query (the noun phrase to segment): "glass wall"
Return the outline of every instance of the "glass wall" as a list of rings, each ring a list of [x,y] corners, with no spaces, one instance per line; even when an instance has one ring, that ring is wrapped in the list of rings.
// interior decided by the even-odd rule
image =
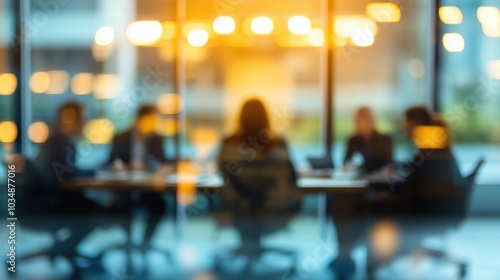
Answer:
[[[500,55],[498,51],[500,47],[500,4],[496,1],[481,1],[461,0],[459,1],[444,1],[439,11],[440,20],[439,49],[440,68],[439,75],[439,96],[440,110],[449,122],[454,134],[455,144],[454,148],[463,172],[469,172],[476,161],[482,156],[486,158],[486,163],[479,177],[480,182],[487,183],[499,178],[500,162],[500,125],[498,121],[500,117]]]
[[[0,146],[0,158],[3,158],[5,154],[13,149],[13,143],[17,134],[17,128],[14,123],[13,96],[17,88],[18,82],[18,78],[13,69],[12,52],[12,46],[14,35],[14,22],[12,1],[4,0],[0,0]],[[5,166],[0,163],[0,178],[4,178],[5,174],[4,170]]]
[[[433,50],[432,36],[433,22],[431,1],[397,1],[390,3],[377,3],[373,1],[339,1],[335,2],[335,97],[334,101],[335,123],[335,159],[338,164],[342,162],[348,137],[354,132],[354,115],[358,107],[367,106],[373,110],[377,127],[380,132],[390,134],[396,142],[396,160],[405,160],[411,151],[409,143],[404,137],[402,131],[402,118],[404,110],[411,105],[426,105],[430,99],[431,80],[433,73],[433,65],[430,60]]]

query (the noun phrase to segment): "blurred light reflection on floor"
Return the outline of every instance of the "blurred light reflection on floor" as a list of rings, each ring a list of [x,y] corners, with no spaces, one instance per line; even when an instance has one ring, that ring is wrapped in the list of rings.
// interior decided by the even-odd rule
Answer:
[[[275,255],[265,255],[255,268],[253,276],[242,275],[239,270],[244,264],[244,259],[238,259],[225,266],[224,273],[211,272],[213,254],[216,248],[222,251],[238,245],[238,237],[232,229],[224,229],[217,231],[211,218],[205,217],[191,219],[186,223],[182,240],[176,240],[173,222],[168,219],[164,220],[154,242],[158,248],[169,249],[174,253],[175,263],[171,265],[165,256],[156,252],[148,252],[145,257],[139,252],[133,253],[134,272],[129,275],[125,269],[126,257],[122,250],[111,251],[102,259],[106,272],[88,271],[83,274],[84,279],[128,280],[149,279],[184,279],[205,280],[228,279],[286,279],[286,273],[290,267],[290,261],[286,258]],[[450,252],[459,257],[467,259],[470,266],[467,279],[500,279],[500,218],[493,217],[468,219],[458,231],[450,234],[446,242]],[[328,262],[336,253],[335,245],[331,251],[324,250],[320,255],[314,253],[324,246],[317,237],[317,219],[313,216],[299,216],[291,225],[289,230],[264,239],[264,243],[295,248],[300,252],[298,263],[299,277],[287,279],[336,279],[326,267]],[[378,271],[377,278],[382,279],[456,279],[456,266],[440,263],[425,258],[417,262],[409,257],[403,257]],[[17,279],[67,279],[71,269],[69,264],[63,259],[56,259],[54,264],[44,257],[18,264]],[[95,231],[82,246],[82,253],[95,254],[101,248],[126,241],[124,231],[116,227]],[[19,231],[19,254],[45,247],[51,242],[48,236],[27,231]],[[358,265],[356,279],[365,279],[364,271],[366,250],[360,245],[352,254]],[[136,238],[142,229],[142,225],[139,221],[134,228]],[[438,243],[441,239],[428,239],[429,244]],[[0,279],[6,279],[3,269]],[[20,244],[30,244],[28,248]],[[6,249],[3,243],[1,250]]]

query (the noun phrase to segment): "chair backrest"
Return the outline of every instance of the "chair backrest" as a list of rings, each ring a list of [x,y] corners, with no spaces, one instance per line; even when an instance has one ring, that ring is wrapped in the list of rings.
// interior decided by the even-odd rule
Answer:
[[[299,196],[294,168],[289,160],[265,160],[259,161],[246,162],[239,162],[239,168],[237,174],[229,175],[226,187],[231,189],[237,194],[230,203],[237,206],[242,206],[246,205],[247,210],[256,213],[261,211],[271,214],[276,214],[289,212],[298,206]]]
[[[481,167],[484,163],[484,159],[480,159],[471,173],[467,176],[461,178],[460,182],[451,182],[451,181],[441,185],[437,184],[428,190],[417,194],[415,201],[415,212],[418,214],[430,215],[436,217],[445,217],[453,220],[460,221],[466,216],[469,206],[470,199],[476,177]],[[439,178],[433,179],[438,182]]]

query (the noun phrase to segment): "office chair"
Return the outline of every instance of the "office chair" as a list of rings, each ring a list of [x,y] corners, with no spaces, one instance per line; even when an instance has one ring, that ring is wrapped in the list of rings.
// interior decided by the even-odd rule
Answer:
[[[285,229],[290,220],[299,209],[300,205],[300,199],[293,167],[289,160],[283,161],[264,161],[240,162],[240,172],[236,175],[229,175],[221,192],[221,209],[215,217],[219,226],[231,225],[239,232],[241,239],[241,247],[226,253],[227,257],[232,259],[239,256],[245,256],[247,260],[245,271],[250,272],[255,262],[265,253],[272,252],[290,257],[295,267],[296,255],[294,251],[281,248],[270,248],[261,246],[261,237]],[[223,260],[223,256],[216,256],[215,265],[215,270],[220,270]]]
[[[98,266],[97,260],[74,252],[73,248],[69,248],[67,244],[63,243],[68,239],[64,235],[64,230],[66,232],[78,229],[82,222],[82,220],[59,213],[47,212],[43,211],[43,207],[46,206],[47,201],[40,196],[40,192],[32,183],[31,178],[20,174],[17,177],[16,200],[24,203],[18,203],[16,209],[16,213],[20,218],[19,223],[22,230],[27,230],[50,235],[53,241],[52,245],[37,251],[20,255],[16,257],[19,264],[25,261],[41,257],[46,257],[53,263],[57,257],[65,257],[73,268],[72,279],[78,278],[81,272],[80,261],[86,264]],[[8,276],[14,276],[9,273]]]
[[[468,211],[471,194],[473,190],[475,179],[480,169],[484,163],[484,159],[480,159],[473,170],[468,176],[464,177],[460,185],[453,185],[439,186],[439,188],[433,188],[436,184],[431,184],[430,188],[421,188],[413,194],[413,199],[409,216],[398,217],[394,219],[401,231],[399,235],[401,239],[400,246],[390,257],[379,259],[373,258],[372,252],[369,247],[367,267],[368,277],[373,279],[375,270],[382,265],[389,262],[396,257],[410,253],[416,253],[420,256],[428,256],[440,260],[445,260],[458,266],[458,275],[461,280],[467,275],[467,263],[462,260],[456,259],[449,255],[446,251],[429,248],[421,245],[426,236],[444,235],[449,231],[458,228],[466,217]]]

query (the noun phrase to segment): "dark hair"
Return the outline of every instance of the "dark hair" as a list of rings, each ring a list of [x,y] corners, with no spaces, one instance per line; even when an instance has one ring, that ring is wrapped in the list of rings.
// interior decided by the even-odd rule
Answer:
[[[82,120],[83,118],[83,113],[84,107],[80,103],[74,102],[67,102],[59,107],[57,115],[56,126],[66,125],[70,124],[69,125],[73,124],[78,120]],[[74,112],[74,115],[65,115],[68,114],[73,114]],[[69,118],[68,117],[70,118],[65,120],[65,118]]]
[[[240,116],[239,125],[239,132],[244,138],[251,137],[256,137],[262,132],[266,130],[270,130],[270,124],[268,116],[264,104],[258,98],[253,98],[246,101],[242,108]]]
[[[414,106],[406,110],[405,115],[406,119],[413,122],[418,126],[424,126],[431,125],[435,122],[433,122],[433,118],[431,114],[428,109],[424,106]]]
[[[157,108],[153,105],[147,104],[143,105],[138,109],[136,116],[136,119],[138,119],[144,116],[158,113],[158,112]]]

